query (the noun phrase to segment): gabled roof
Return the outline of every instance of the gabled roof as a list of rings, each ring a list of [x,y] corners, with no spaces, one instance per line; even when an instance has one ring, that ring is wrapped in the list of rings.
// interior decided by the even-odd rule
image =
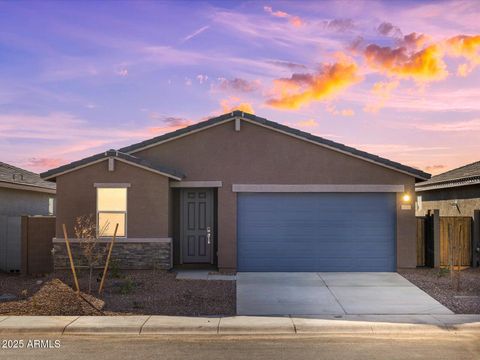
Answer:
[[[430,174],[424,172],[418,169],[401,164],[345,145],[290,127],[247,113],[238,110],[231,113],[226,114],[165,134],[119,149],[125,153],[132,154],[147,148],[155,146],[161,143],[199,131],[237,118],[281,132],[331,149],[337,151],[401,172],[411,175],[418,179],[425,180],[430,178]]]
[[[438,175],[434,176],[429,180],[416,184],[416,191],[423,191],[444,188],[463,186],[469,185],[480,184],[480,161],[478,161],[473,163],[454,169]]]
[[[40,175],[11,165],[6,163],[0,162],[0,187],[12,188],[16,189],[34,191],[52,193],[53,195],[56,191],[56,184],[41,179]]]
[[[114,158],[122,162],[148,170],[180,181],[184,176],[183,174],[172,168],[150,163],[149,161],[118,151],[111,149],[108,151],[91,156],[59,167],[40,174],[41,178],[48,180],[53,180],[58,176],[99,162],[108,160],[110,158]]]

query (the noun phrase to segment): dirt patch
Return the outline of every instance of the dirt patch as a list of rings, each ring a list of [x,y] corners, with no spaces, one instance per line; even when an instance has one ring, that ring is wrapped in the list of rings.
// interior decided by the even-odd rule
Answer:
[[[400,274],[457,314],[480,314],[480,268],[472,268],[461,271],[460,278],[460,291],[457,292],[453,285],[448,271],[428,268],[420,268],[418,269],[405,269],[399,270]]]
[[[110,277],[106,282],[104,291],[100,297],[97,293],[100,272],[96,273],[93,286],[92,296],[84,295],[91,303],[105,314],[110,315],[142,314],[198,316],[207,315],[234,315],[236,311],[236,282],[230,281],[177,280],[173,272],[140,270],[138,271],[122,271],[114,278]],[[73,283],[71,273],[67,271],[58,271],[53,274],[42,278],[5,274],[0,273],[0,293],[9,293],[17,296],[19,300],[0,303],[0,314],[37,315],[102,315],[86,302],[78,297],[72,289]],[[88,290],[88,272],[79,270],[79,281],[81,290]]]
[[[0,303],[0,313],[4,315],[100,315],[103,313],[99,310],[103,307],[103,301],[85,294],[78,294],[68,286],[58,279],[53,279],[43,284],[40,288],[34,295],[23,300],[12,301]]]

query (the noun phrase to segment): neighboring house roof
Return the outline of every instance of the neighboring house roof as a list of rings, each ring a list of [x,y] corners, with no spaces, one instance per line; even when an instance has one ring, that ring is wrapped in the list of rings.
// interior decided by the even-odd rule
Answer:
[[[413,176],[416,178],[423,180],[429,179],[431,175],[420,170],[356,149],[324,138],[296,129],[244,112],[236,111],[226,114],[162,135],[120,149],[119,151],[131,154],[142,150],[176,138],[188,135],[237,118],[281,132],[343,153],[349,155],[393,169]]]
[[[180,180],[185,176],[176,170],[163,166],[155,164],[152,164],[148,161],[116,150],[110,149],[108,151],[91,156],[59,167],[40,174],[41,177],[46,180],[52,180],[58,176],[96,163],[108,160],[110,158],[114,158],[119,161],[127,163],[131,165],[139,167],[152,172],[167,176],[176,180]]]
[[[464,186],[469,185],[480,184],[480,161],[475,162],[446,172],[432,177],[430,180],[419,183],[416,184],[416,191],[424,191],[445,188]]]
[[[56,190],[56,184],[41,179],[40,175],[11,165],[6,163],[0,162],[0,187],[39,192],[45,192],[55,194]]]

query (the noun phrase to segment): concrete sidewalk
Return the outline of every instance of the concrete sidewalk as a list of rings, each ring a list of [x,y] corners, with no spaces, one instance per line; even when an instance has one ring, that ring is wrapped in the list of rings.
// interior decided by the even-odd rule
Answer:
[[[67,316],[0,316],[0,335],[13,335],[33,333],[67,335],[115,334],[120,335],[160,335],[187,334],[204,335],[279,334],[393,334],[414,335],[434,333],[474,333],[480,335],[480,315],[327,315],[323,316],[292,316],[270,317],[239,316],[231,317],[186,317],[164,316],[88,316],[77,317]]]

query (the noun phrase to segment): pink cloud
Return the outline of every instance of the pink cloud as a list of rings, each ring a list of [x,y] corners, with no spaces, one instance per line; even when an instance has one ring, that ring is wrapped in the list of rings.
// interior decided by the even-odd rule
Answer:
[[[217,87],[221,90],[226,91],[230,91],[230,90],[239,92],[243,92],[247,93],[256,91],[260,88],[261,84],[259,80],[252,80],[252,81],[240,78],[236,77],[238,78],[230,79],[220,78],[219,83]]]
[[[281,18],[285,18],[289,17],[289,14],[285,12],[281,11],[273,11],[272,7],[268,6],[264,6],[264,11],[272,15],[272,16]]]
[[[41,172],[50,168],[100,152],[110,148],[117,148],[150,138],[150,137],[175,130],[193,123],[193,121],[179,117],[163,117],[161,125],[155,127],[148,122],[143,123],[137,122],[128,127],[101,126],[91,123],[67,113],[53,113],[46,115],[38,115],[18,114],[0,115],[0,152],[2,161]],[[19,143],[18,139],[27,140]]]
[[[29,158],[25,164],[28,168],[32,169],[39,169],[41,170],[53,168],[57,167],[63,164],[67,163],[67,160],[60,158],[38,158],[32,157],[34,158]]]
[[[434,175],[438,174],[444,171],[445,171],[446,166],[442,164],[438,164],[434,165],[429,165],[425,167],[425,171]]]
[[[426,131],[437,132],[444,132],[448,133],[457,132],[475,132],[480,131],[480,119],[471,119],[473,120],[459,121],[442,122],[430,123],[422,123],[412,124],[411,126],[417,129]]]
[[[303,128],[310,128],[318,126],[318,121],[314,119],[310,119],[306,120],[300,121],[297,123],[298,127]]]
[[[397,37],[402,35],[400,28],[396,26],[389,22],[382,22],[377,28],[377,32],[382,35],[387,36],[395,36]]]
[[[283,18],[288,19],[288,20],[292,26],[296,27],[300,27],[304,25],[304,21],[298,16],[292,15],[283,11],[279,11],[279,10],[275,11],[269,6],[264,6],[264,11],[270,14],[271,16],[279,18]]]

